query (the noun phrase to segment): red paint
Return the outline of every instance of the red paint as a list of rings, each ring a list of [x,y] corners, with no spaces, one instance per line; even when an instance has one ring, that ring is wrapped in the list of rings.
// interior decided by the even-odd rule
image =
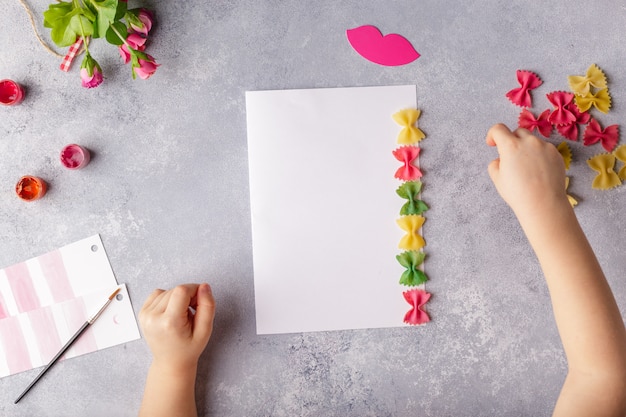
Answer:
[[[54,318],[53,316],[51,307],[47,307],[29,312],[27,316],[34,334],[36,338],[38,350],[43,363],[47,363],[53,358],[63,345],[60,339]]]
[[[76,297],[72,288],[64,262],[63,258],[59,250],[54,250],[37,258],[55,303],[57,303],[75,298]]]
[[[5,79],[0,81],[0,104],[6,105],[8,106],[17,104],[21,102],[24,96],[24,92],[21,86],[12,80]]]
[[[60,156],[60,160],[64,167],[71,169],[78,169],[82,168],[88,164],[90,160],[90,153],[87,149],[76,144],[71,144],[64,147],[61,151]]]
[[[26,263],[20,263],[6,268],[5,270],[13,295],[13,297],[20,313],[31,311],[41,307],[40,302],[37,295]]]
[[[17,316],[0,320],[0,342],[9,370],[9,374],[13,374],[33,368],[20,324]]]
[[[45,193],[47,189],[47,184],[40,178],[32,176],[25,176],[20,179],[16,185],[16,193],[18,197],[25,201],[33,201],[38,199],[42,197]]]

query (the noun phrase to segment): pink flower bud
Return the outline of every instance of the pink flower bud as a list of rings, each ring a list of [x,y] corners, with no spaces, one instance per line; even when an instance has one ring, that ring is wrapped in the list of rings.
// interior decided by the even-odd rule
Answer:
[[[137,50],[141,51],[145,50],[145,46],[146,38],[141,36],[140,35],[135,33],[130,33],[127,37],[126,41],[131,48]]]
[[[97,62],[91,56],[87,51],[81,65],[80,75],[82,86],[86,88],[93,88],[99,86],[103,81],[103,77],[101,68]]]
[[[119,52],[124,64],[127,64],[130,60],[130,53],[126,45],[124,44],[122,44],[122,45],[118,47]]]
[[[138,25],[132,22],[131,23],[131,28],[137,32],[147,36],[152,27],[153,21],[153,16],[148,10],[144,9],[140,9],[138,13],[137,12],[137,17],[141,23],[141,25]]]
[[[93,73],[90,77],[86,68],[82,68],[80,71],[81,82],[83,87],[88,88],[93,88],[99,86],[103,81],[103,76],[98,67],[93,68]]]
[[[138,59],[139,66],[132,68],[136,75],[143,79],[147,79],[151,77],[157,69],[159,65],[154,60],[154,58],[147,54],[148,60]]]

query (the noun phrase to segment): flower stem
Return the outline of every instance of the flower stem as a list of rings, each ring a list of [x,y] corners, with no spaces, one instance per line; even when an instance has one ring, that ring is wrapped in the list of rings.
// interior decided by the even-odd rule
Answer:
[[[81,30],[81,36],[83,40],[83,44],[85,49],[85,54],[89,55],[88,43],[86,37],[84,33],[84,29],[82,21],[82,17],[83,15],[81,12],[78,17],[79,22]],[[73,1],[75,8],[83,9],[82,5],[79,2],[79,0],[73,0]]]
[[[132,49],[134,50],[127,42],[126,40],[119,32],[115,27],[114,25],[111,25],[109,26],[113,31],[127,47],[130,51]]]

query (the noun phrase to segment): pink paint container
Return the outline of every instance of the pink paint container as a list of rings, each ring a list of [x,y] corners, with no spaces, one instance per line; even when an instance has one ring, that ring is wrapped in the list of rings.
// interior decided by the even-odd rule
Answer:
[[[16,193],[21,200],[28,201],[33,201],[43,197],[47,190],[47,185],[44,180],[40,178],[32,176],[23,176],[16,185]]]
[[[24,92],[21,86],[15,82],[9,79],[0,80],[0,104],[9,106],[17,104],[21,102],[24,96]]]
[[[62,149],[60,155],[60,160],[63,166],[69,169],[78,169],[82,168],[88,164],[90,160],[90,152],[85,148],[76,144],[69,144]]]

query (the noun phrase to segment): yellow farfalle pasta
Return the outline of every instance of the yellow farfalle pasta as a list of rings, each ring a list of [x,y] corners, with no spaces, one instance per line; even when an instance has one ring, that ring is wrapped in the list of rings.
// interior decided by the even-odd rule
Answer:
[[[581,112],[585,112],[589,110],[592,105],[599,111],[606,114],[609,110],[611,106],[611,98],[607,87],[603,89],[598,91],[594,94],[589,91],[586,96],[575,95],[575,102],[578,108]]]
[[[419,233],[421,228],[425,221],[424,217],[420,215],[407,215],[397,219],[397,223],[401,229],[405,231],[406,235],[401,240],[399,244],[399,249],[410,250],[418,250],[425,246],[425,242],[423,238]]]
[[[575,207],[578,203],[578,201],[570,195],[568,193],[567,196],[569,202],[572,207]],[[570,178],[568,177],[567,177],[565,179],[565,188],[567,192],[569,185]]]
[[[626,180],[626,145],[620,145],[613,153],[618,160],[625,164],[620,170],[618,174],[619,178],[623,180]]]
[[[557,149],[561,155],[563,159],[565,166],[565,170],[569,170],[572,159],[572,154],[570,149],[567,143],[565,142],[561,142],[557,147]]]
[[[602,190],[613,188],[620,185],[621,181],[617,173],[615,173],[614,168],[616,157],[612,154],[601,154],[593,157],[586,161],[590,168],[598,172],[598,175],[593,179],[592,188]]]
[[[591,86],[601,89],[603,89],[607,87],[606,77],[602,70],[595,64],[592,64],[588,69],[585,76],[568,76],[568,82],[571,89],[576,95],[586,96],[590,91]]]
[[[397,143],[407,145],[415,144],[425,138],[425,134],[417,127],[417,121],[421,114],[421,111],[417,109],[404,109],[392,115],[393,120],[403,127],[397,138]]]

